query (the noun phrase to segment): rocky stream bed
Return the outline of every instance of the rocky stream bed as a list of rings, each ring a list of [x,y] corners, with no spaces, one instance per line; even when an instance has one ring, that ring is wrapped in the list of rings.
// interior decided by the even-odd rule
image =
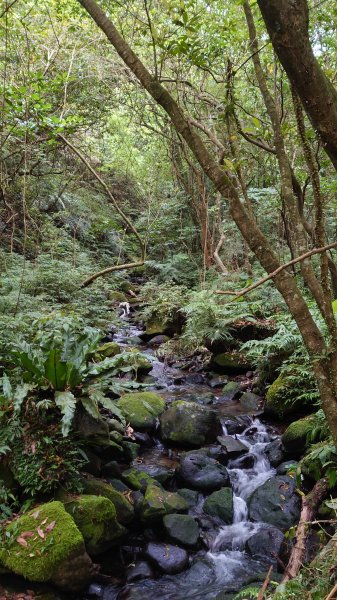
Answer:
[[[273,579],[277,580],[289,550],[284,533],[299,520],[300,504],[294,476],[290,471],[291,457],[285,453],[279,432],[264,419],[261,398],[250,392],[252,373],[220,375],[213,372],[192,373],[158,360],[152,343],[140,346],[152,363],[151,375],[146,378],[150,391],[125,396],[117,403],[129,418],[132,429],[125,441],[129,448],[129,461],[111,459],[111,452],[101,450],[97,468],[93,457],[90,473],[85,483],[84,494],[94,494],[111,499],[116,507],[119,531],[114,540],[104,527],[100,539],[87,536],[86,550],[101,569],[82,593],[52,591],[52,597],[106,600],[228,600],[247,585],[261,585],[270,566],[274,566]],[[139,341],[140,330],[126,321],[124,328],[113,336],[120,346]],[[9,589],[21,589],[18,580],[3,578]],[[142,410],[133,411],[132,400],[142,406]]]

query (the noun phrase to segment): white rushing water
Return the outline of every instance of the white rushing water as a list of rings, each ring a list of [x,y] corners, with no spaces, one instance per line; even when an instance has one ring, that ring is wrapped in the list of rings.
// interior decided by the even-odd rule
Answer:
[[[221,527],[213,543],[212,548],[208,555],[214,562],[218,579],[228,583],[235,580],[237,571],[246,565],[248,571],[254,561],[244,552],[245,545],[248,539],[261,528],[261,523],[254,523],[248,520],[248,513],[247,500],[256,488],[258,488],[277,472],[271,466],[264,452],[266,446],[271,440],[266,428],[256,417],[244,432],[234,436],[249,448],[249,452],[242,457],[231,460],[228,465],[228,470],[234,495],[234,515],[233,524]],[[251,464],[250,468],[245,468],[246,464]],[[224,434],[228,434],[225,427]]]

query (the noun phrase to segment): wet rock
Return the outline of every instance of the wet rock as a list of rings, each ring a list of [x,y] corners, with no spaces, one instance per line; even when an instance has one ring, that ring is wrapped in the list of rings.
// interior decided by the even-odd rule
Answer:
[[[186,501],[188,504],[190,508],[192,508],[196,507],[200,500],[202,496],[196,490],[192,490],[187,488],[183,488],[179,489],[179,495],[183,497]]]
[[[165,484],[171,480],[175,473],[175,469],[167,467],[160,465],[154,465],[138,464],[135,468],[140,471],[147,474],[155,480],[162,484]]]
[[[131,461],[138,457],[140,449],[139,445],[133,441],[127,440],[123,440],[121,445],[122,445],[124,452],[124,457],[127,462]]]
[[[113,488],[119,492],[124,493],[124,494],[130,492],[130,489],[119,479],[113,478],[109,479],[111,478],[107,479],[108,482]]]
[[[185,484],[195,489],[203,491],[213,491],[229,485],[229,476],[226,468],[213,458],[209,458],[206,454],[199,452],[192,451],[183,455],[178,471],[179,479]]]
[[[146,472],[134,467],[123,472],[122,477],[123,481],[128,485],[135,490],[145,491],[148,485],[152,484],[154,485],[158,485],[156,480]]]
[[[254,467],[255,463],[255,458],[253,454],[245,454],[238,458],[235,462],[235,466],[236,468],[245,469],[251,469]]]
[[[119,344],[113,341],[111,341],[103,344],[98,347],[95,352],[95,359],[99,361],[104,359],[105,358],[109,357],[113,357],[120,353],[121,351]]]
[[[248,416],[239,416],[237,417],[231,417],[226,419],[224,423],[228,434],[231,435],[240,434],[246,430],[251,424],[251,418]]]
[[[141,508],[141,520],[145,523],[150,523],[158,520],[167,514],[183,512],[187,512],[188,508],[188,504],[178,493],[168,492],[161,488],[154,485],[149,485],[146,490],[143,502]]]
[[[244,392],[240,398],[240,404],[244,409],[248,411],[257,413],[262,411],[262,398],[259,396],[251,392]]]
[[[229,459],[233,459],[238,457],[248,452],[249,448],[245,444],[231,436],[218,436],[217,440],[225,451]]]
[[[277,474],[280,475],[284,475],[288,474],[289,470],[293,475],[296,471],[298,464],[298,462],[290,460],[288,461],[282,462],[277,468]]]
[[[146,432],[134,432],[133,434],[136,442],[142,446],[146,447],[148,448],[153,446],[154,442],[150,435]]]
[[[110,461],[102,465],[102,475],[108,477],[118,477],[121,475],[121,471],[119,465],[116,461]],[[93,474],[94,476],[94,473],[90,473]]]
[[[213,377],[209,380],[208,384],[212,389],[220,387],[227,384],[228,383],[228,379],[226,376],[222,375],[223,376],[219,375],[215,377]]]
[[[296,483],[294,479],[288,476],[275,476],[266,481],[264,484],[256,489],[251,496],[248,503],[249,509],[249,517],[252,521],[259,522],[261,521],[273,525],[282,531],[286,531],[298,521],[300,514],[301,502],[299,497],[296,492]]]
[[[134,510],[132,505],[124,495],[115,489],[108,483],[102,480],[94,478],[87,478],[82,481],[85,495],[86,494],[97,496],[102,496],[109,499],[116,508],[117,518],[120,523],[125,524],[129,523],[134,518]]]
[[[276,439],[268,444],[265,448],[265,453],[272,467],[277,467],[283,461],[285,456],[284,449],[281,439]]]
[[[161,432],[163,440],[180,444],[192,447],[199,447],[205,444],[214,441],[221,430],[220,422],[215,412],[206,407],[193,402],[177,401],[171,405],[171,407],[162,414],[160,419],[161,425]]]
[[[187,384],[196,385],[204,384],[205,380],[204,376],[198,373],[191,373],[186,376],[185,381]]]
[[[150,542],[147,546],[146,551],[146,555],[155,565],[158,568],[163,572],[169,574],[175,574],[184,570],[188,565],[188,553],[182,548],[168,544]]]
[[[156,335],[149,340],[147,344],[147,345],[151,347],[155,347],[167,342],[170,338],[168,336],[161,334],[160,335]]]
[[[246,543],[246,550],[255,558],[261,558],[269,561],[273,563],[276,562],[284,539],[284,533],[275,527],[263,527],[249,538]]]
[[[175,541],[185,546],[193,547],[197,544],[199,537],[199,529],[197,523],[194,518],[188,515],[170,514],[172,515],[166,515],[163,519],[163,523],[166,533]]]
[[[151,566],[148,562],[144,561],[138,561],[135,565],[130,568],[127,573],[127,582],[130,583],[138,581],[145,579],[149,579],[153,578],[154,574],[153,570]]]
[[[134,429],[141,430],[152,430],[156,425],[156,421],[159,416],[165,409],[165,402],[162,397],[152,392],[127,393],[118,400],[117,405],[126,419]]]
[[[92,556],[99,554],[120,542],[122,536],[126,533],[126,529],[119,524],[117,520],[116,508],[112,502],[107,498],[102,496],[86,495],[81,495],[74,497],[70,496],[64,503],[65,508],[74,520],[80,532],[82,533],[87,551]]]
[[[224,352],[213,356],[211,360],[211,369],[222,372],[239,373],[244,373],[252,368],[251,362],[247,358],[244,354],[235,351],[233,352]]]
[[[208,496],[204,503],[203,507],[203,511],[208,514],[214,517],[217,517],[227,524],[231,524],[233,521],[234,512],[233,511],[233,491],[229,488],[223,488],[219,490],[214,492]]]
[[[241,388],[240,384],[235,381],[229,381],[223,388],[220,399],[224,402],[230,402],[237,397],[240,392]]]

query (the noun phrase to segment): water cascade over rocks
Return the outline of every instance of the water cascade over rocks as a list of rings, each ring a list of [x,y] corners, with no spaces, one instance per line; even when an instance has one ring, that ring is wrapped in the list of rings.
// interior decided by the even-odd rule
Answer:
[[[300,503],[292,478],[287,475],[278,475],[277,467],[284,458],[277,433],[256,416],[262,412],[240,405],[240,376],[229,382],[236,394],[227,394],[228,384],[225,380],[225,396],[221,395],[223,380],[208,382],[205,375],[189,375],[177,368],[169,367],[156,359],[150,343],[145,350],[153,364],[151,376],[153,388],[166,400],[166,409],[157,422],[157,430],[149,434],[136,434],[136,440],[141,442],[144,435],[140,455],[130,466],[155,480],[142,490],[145,500],[150,520],[144,520],[141,530],[138,525],[121,551],[132,565],[128,570],[125,585],[91,586],[85,597],[107,600],[177,600],[228,600],[247,585],[260,585],[271,563],[275,569],[273,577],[277,577],[278,557],[286,529],[299,519]],[[187,508],[169,508],[170,495],[184,499]],[[131,327],[127,335],[119,335],[118,341],[127,344],[128,338],[137,339],[140,332]],[[156,509],[156,497],[160,503]]]

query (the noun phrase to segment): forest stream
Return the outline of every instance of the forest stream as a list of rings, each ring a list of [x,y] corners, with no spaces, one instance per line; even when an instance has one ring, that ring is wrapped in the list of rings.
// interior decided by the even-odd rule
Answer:
[[[100,564],[100,573],[84,594],[75,598],[112,600],[186,600],[228,600],[247,585],[261,585],[270,566],[274,568],[273,578],[278,579],[278,556],[284,540],[284,533],[299,517],[300,501],[295,492],[295,481],[287,474],[290,462],[281,450],[280,435],[271,424],[264,420],[261,408],[248,409],[239,402],[244,390],[249,393],[251,381],[248,374],[223,376],[203,371],[193,373],[159,360],[152,345],[143,342],[140,348],[152,362],[152,370],[146,380],[150,390],[159,394],[169,407],[176,401],[188,401],[217,416],[223,430],[217,432],[216,442],[190,448],[163,442],[160,436],[159,420],[156,428],[151,434],[130,432],[140,446],[140,454],[128,465],[119,465],[122,472],[131,467],[162,484],[170,495],[179,497],[189,510],[168,511],[162,526],[161,519],[142,525],[132,523],[118,550],[114,548],[96,557],[95,562]],[[112,336],[122,349],[140,339],[141,331],[126,318],[121,329]],[[124,494],[132,493],[117,476],[104,479]],[[242,391],[231,398],[223,395],[223,385],[231,381]],[[133,491],[132,501],[136,509],[143,497],[140,491]],[[56,598],[74,598],[71,594],[56,595]]]

